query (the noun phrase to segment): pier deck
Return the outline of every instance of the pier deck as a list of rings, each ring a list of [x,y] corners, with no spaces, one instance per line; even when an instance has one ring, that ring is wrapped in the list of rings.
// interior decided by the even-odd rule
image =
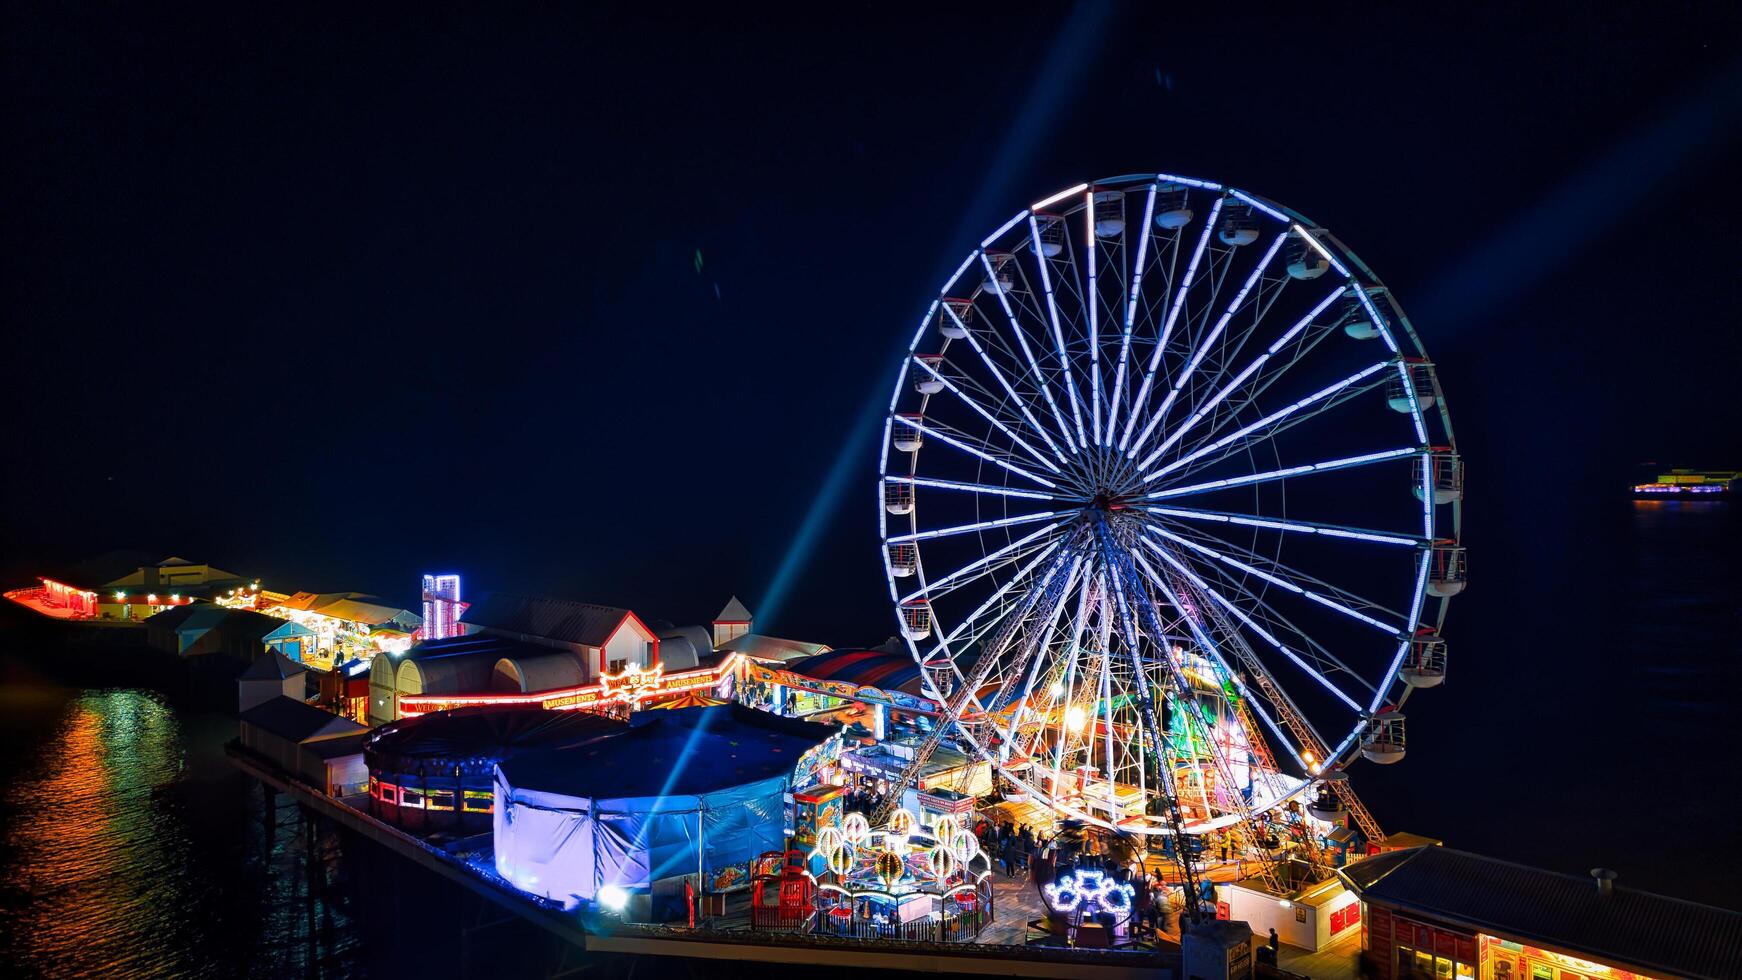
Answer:
[[[226,751],[233,765],[274,790],[285,793],[310,810],[581,949],[595,952],[822,966],[890,969],[933,973],[1082,978],[1086,980],[1149,980],[1177,976],[1179,963],[1177,947],[1165,942],[1155,949],[1096,950],[1026,945],[1027,923],[1043,913],[1038,895],[1026,880],[999,875],[995,884],[996,918],[975,944],[852,939],[750,929],[746,897],[729,904],[725,919],[694,930],[683,926],[630,924],[562,911],[515,890],[489,872],[489,854],[476,849],[479,837],[457,842],[449,849],[376,820],[361,808],[362,796],[349,801],[331,797],[279,770],[269,761],[232,743]]]

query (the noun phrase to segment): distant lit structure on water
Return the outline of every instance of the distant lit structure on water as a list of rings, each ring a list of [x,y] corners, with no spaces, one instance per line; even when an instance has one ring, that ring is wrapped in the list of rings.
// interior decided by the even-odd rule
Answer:
[[[1633,496],[1644,499],[1729,499],[1733,497],[1738,483],[1742,483],[1742,471],[1699,471],[1687,469],[1673,469],[1658,475],[1651,481],[1633,485]]]

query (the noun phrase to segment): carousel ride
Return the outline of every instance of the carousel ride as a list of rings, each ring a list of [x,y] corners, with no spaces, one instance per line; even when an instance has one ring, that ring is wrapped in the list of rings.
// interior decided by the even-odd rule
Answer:
[[[765,854],[752,907],[785,919],[776,924],[824,935],[923,941],[972,941],[993,918],[994,907],[990,860],[980,847],[978,838],[949,817],[939,817],[927,828],[909,810],[897,808],[875,828],[863,813],[848,813],[840,824],[821,827],[810,850]]]
[[[1331,233],[1288,208],[1213,181],[1145,173],[1070,187],[1014,215],[970,253],[932,302],[902,361],[880,448],[879,522],[883,563],[904,638],[945,718],[902,775],[906,785],[944,739],[994,764],[1007,786],[1062,819],[1158,840],[1197,920],[1198,870],[1191,839],[1213,834],[1230,843],[1278,895],[1325,871],[1317,843],[1329,826],[1351,821],[1371,846],[1385,837],[1350,788],[1345,769],[1358,758],[1389,765],[1405,756],[1404,701],[1444,681],[1447,654],[1440,633],[1450,599],[1466,585],[1460,533],[1463,472],[1436,372],[1394,294]]]

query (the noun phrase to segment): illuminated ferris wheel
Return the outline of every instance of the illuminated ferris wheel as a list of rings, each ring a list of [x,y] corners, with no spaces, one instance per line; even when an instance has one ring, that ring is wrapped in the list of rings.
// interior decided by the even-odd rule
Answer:
[[[1389,290],[1329,232],[1290,210],[1217,182],[1147,173],[1078,185],[1034,203],[989,235],[948,279],[914,335],[891,401],[881,453],[879,519],[889,591],[929,694],[957,712],[956,736],[999,767],[1017,789],[1062,815],[1141,833],[1198,832],[1254,819],[1296,797],[1322,819],[1339,819],[1351,803],[1341,771],[1356,758],[1395,763],[1405,752],[1403,700],[1445,678],[1444,613],[1466,579],[1459,533],[1463,475],[1443,394],[1413,328]]]

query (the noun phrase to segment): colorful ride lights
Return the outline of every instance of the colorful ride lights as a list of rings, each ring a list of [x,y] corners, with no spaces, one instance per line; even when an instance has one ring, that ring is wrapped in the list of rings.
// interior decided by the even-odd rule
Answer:
[[[844,877],[852,871],[855,861],[855,855],[853,849],[840,843],[834,850],[825,852],[827,856],[827,864],[829,871],[839,877]]]
[[[868,820],[863,813],[853,812],[846,815],[841,826],[841,832],[848,843],[856,847],[860,845],[869,837],[871,830]]]
[[[1070,913],[1081,911],[1086,919],[1105,911],[1122,920],[1131,914],[1135,892],[1134,886],[1106,876],[1105,872],[1097,869],[1075,868],[1062,873],[1054,881],[1043,885],[1042,890],[1048,904],[1055,912]]]
[[[883,884],[885,888],[889,888],[902,879],[905,873],[905,863],[900,854],[892,850],[882,850],[877,854],[874,864],[874,870],[877,877]]]

